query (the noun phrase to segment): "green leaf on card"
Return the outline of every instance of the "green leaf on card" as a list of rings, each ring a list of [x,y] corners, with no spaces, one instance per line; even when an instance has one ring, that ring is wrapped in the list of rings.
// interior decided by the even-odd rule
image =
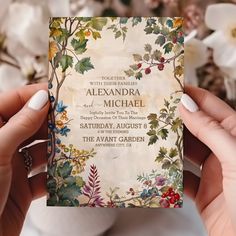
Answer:
[[[90,59],[90,57],[86,57],[88,58],[84,58],[79,61],[75,66],[75,70],[80,73],[83,74],[85,74],[83,73],[92,69],[94,69],[94,67],[91,62]]]

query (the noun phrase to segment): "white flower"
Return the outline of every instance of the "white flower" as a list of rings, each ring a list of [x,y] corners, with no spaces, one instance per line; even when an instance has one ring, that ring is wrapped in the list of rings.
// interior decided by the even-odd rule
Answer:
[[[102,11],[103,11],[104,7],[101,3],[97,2],[94,2],[88,1],[84,7],[79,11],[76,14],[76,16],[83,17],[91,17],[101,15]]]
[[[206,25],[211,29],[216,31],[204,40],[205,44],[214,50],[213,55],[214,60],[217,65],[225,72],[229,75],[236,77],[236,4],[220,4],[215,4],[208,6],[205,17]]]
[[[24,3],[12,3],[9,8],[8,16],[5,27],[6,34],[7,38],[11,39],[12,38],[27,49],[33,54],[38,55],[42,55],[46,54],[48,47],[48,25],[46,17],[44,17],[42,7],[38,6],[34,6]]]
[[[70,4],[69,0],[48,0],[48,5],[50,10],[51,16],[55,17],[70,16]]]
[[[0,91],[7,91],[24,85],[27,84],[27,80],[25,78],[21,73],[20,70],[8,65],[1,65],[0,68]]]
[[[0,26],[4,20],[6,14],[9,6],[12,0],[3,0],[5,1],[1,1],[0,14]]]
[[[198,80],[196,72],[196,69],[202,66],[207,63],[208,56],[207,53],[207,48],[205,44],[201,41],[195,38],[197,31],[192,31],[185,39],[185,66],[184,64],[185,72],[185,81],[187,84],[191,84],[197,86],[198,86]]]
[[[46,61],[48,61],[44,59],[46,58],[41,58],[37,59],[34,57],[28,56],[26,56],[20,59],[19,64],[21,68],[22,74],[27,78],[28,78],[33,75],[36,74],[39,76],[45,76],[47,73],[47,63],[45,64]]]

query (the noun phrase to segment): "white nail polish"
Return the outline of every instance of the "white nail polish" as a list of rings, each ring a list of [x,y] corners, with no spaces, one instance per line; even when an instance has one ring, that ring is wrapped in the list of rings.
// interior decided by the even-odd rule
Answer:
[[[40,90],[34,94],[30,100],[28,104],[28,107],[34,110],[40,110],[45,106],[48,101],[48,92],[44,90]]]
[[[199,107],[198,106],[190,96],[186,94],[183,94],[181,100],[181,102],[186,109],[191,112],[195,112],[199,110]]]

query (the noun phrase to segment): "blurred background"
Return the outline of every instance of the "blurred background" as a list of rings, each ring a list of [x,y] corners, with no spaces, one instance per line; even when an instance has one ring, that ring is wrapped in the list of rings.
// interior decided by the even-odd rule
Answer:
[[[184,16],[184,29],[186,36],[191,35],[189,41],[186,40],[187,50],[196,52],[199,57],[193,69],[193,77],[189,76],[185,79],[189,83],[209,90],[236,109],[236,78],[235,73],[226,73],[226,69],[214,61],[213,49],[208,44],[204,46],[204,40],[214,32],[206,26],[205,13],[208,5],[218,3],[231,3],[236,4],[236,0],[221,1],[217,0],[131,0],[58,0],[0,0],[0,91],[7,91],[28,84],[37,83],[47,81],[48,29],[48,17],[55,16],[162,16]],[[186,198],[184,210],[173,210],[159,209],[155,212],[143,209],[122,211],[110,209],[58,209],[45,208],[45,199],[40,199],[32,205],[21,236],[34,236],[43,235],[47,236],[74,235],[92,236],[101,235],[159,235],[204,236],[205,232],[194,205],[190,200]],[[185,168],[189,168],[188,162]],[[190,56],[186,52],[186,57]],[[194,37],[195,42],[191,41]],[[236,64],[233,69],[235,72]]]
[[[48,41],[47,24],[49,16],[182,16],[186,19],[184,25],[186,35],[195,30],[197,30],[196,38],[203,39],[213,32],[206,26],[204,19],[205,11],[208,5],[216,3],[235,3],[235,0],[222,1],[218,0],[208,0],[204,1],[198,0],[69,0],[13,0],[1,0],[0,17],[0,91],[6,90],[29,83],[37,83],[47,79],[47,49]],[[232,84],[229,85],[225,84],[225,77],[220,68],[216,66],[212,57],[212,52],[209,48],[207,62],[202,66],[196,69],[198,85],[209,90],[235,107],[235,102],[236,98],[232,95],[232,91],[228,92],[231,93],[227,96],[227,87],[232,87]],[[187,81],[191,83],[196,84],[196,81]]]

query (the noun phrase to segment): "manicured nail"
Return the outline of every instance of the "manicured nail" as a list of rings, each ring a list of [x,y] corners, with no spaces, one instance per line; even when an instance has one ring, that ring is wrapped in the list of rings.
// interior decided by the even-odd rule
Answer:
[[[186,109],[191,112],[195,112],[199,110],[199,107],[198,106],[190,96],[186,94],[183,94],[181,100],[181,102]]]
[[[34,110],[40,110],[47,104],[48,100],[48,92],[44,90],[39,90],[38,92],[33,95],[28,104],[28,107]]]

